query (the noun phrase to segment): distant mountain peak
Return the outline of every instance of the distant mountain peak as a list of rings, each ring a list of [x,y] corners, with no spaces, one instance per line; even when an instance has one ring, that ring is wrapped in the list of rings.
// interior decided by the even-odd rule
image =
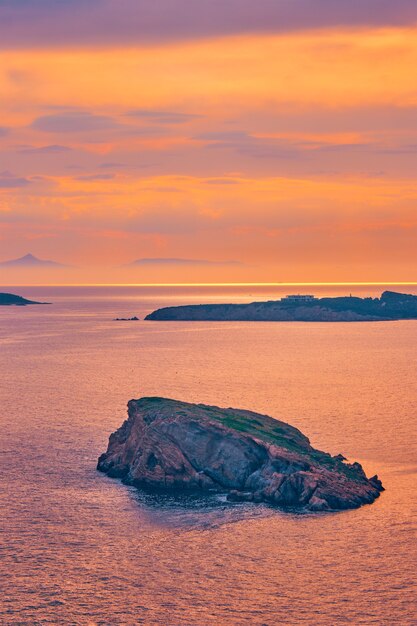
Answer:
[[[27,254],[21,257],[14,259],[4,261],[0,262],[0,266],[17,267],[67,267],[60,263],[51,260],[47,260],[41,259],[35,256],[31,253],[27,253]]]

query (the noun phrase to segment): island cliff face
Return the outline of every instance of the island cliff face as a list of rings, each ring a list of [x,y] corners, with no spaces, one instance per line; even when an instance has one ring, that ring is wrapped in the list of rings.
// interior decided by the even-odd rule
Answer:
[[[181,402],[162,398],[150,398],[131,400],[128,404],[128,418],[118,430],[110,436],[107,452],[100,456],[97,468],[112,477],[120,478],[126,483],[140,487],[159,489],[201,490],[227,492],[230,499],[272,503],[280,507],[300,508],[311,511],[325,511],[355,508],[374,501],[384,488],[377,476],[368,479],[359,463],[348,464],[340,454],[335,457],[315,449],[310,445],[308,438],[295,428],[281,421],[249,411]]]
[[[166,321],[319,321],[332,322],[375,321],[409,319],[417,319],[417,296],[387,291],[378,298],[340,297],[313,298],[309,301],[302,301],[283,299],[275,301],[257,302],[245,304],[215,304],[166,307],[155,311],[147,316],[145,320]]]

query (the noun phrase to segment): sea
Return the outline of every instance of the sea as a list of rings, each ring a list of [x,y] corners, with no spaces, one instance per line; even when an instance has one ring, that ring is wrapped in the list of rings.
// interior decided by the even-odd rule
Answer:
[[[385,288],[417,294],[417,286],[234,286],[6,287],[0,288],[50,305],[0,308],[0,625],[164,626],[203,626],[348,625],[416,626],[416,514],[417,320],[351,323],[255,322],[143,322],[143,316],[161,306],[197,303],[266,301],[295,293],[322,295],[379,295]],[[287,512],[261,504],[228,503],[223,496],[195,497],[146,494],[96,471],[97,458],[106,449],[109,435],[123,423],[129,399],[155,395],[192,402],[254,410],[281,419],[301,429],[317,448],[361,462],[369,476],[377,473],[387,489],[375,503],[352,511],[311,514]],[[137,315],[141,321],[134,322],[112,320]]]

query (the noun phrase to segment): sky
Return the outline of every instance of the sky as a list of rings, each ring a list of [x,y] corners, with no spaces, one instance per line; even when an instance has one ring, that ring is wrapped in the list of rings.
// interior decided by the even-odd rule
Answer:
[[[1,284],[80,282],[100,283],[243,282],[416,282],[417,188],[417,3],[413,0],[256,0],[4,0],[0,2],[0,262],[30,253],[71,267],[28,271],[0,268]]]

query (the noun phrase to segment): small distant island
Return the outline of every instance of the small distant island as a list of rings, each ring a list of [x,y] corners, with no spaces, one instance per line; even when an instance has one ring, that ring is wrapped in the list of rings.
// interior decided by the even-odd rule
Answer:
[[[134,317],[124,318],[114,318],[113,322],[114,321],[139,321],[139,318],[136,316],[132,316]]]
[[[20,306],[35,305],[48,304],[46,303],[33,301],[29,300],[17,295],[8,293],[0,293],[0,306]]]
[[[312,295],[290,295],[278,300],[240,304],[210,304],[178,306],[161,308],[146,316],[145,320],[166,321],[309,321],[332,322],[377,321],[417,319],[417,295],[403,294],[391,291],[385,291],[380,298],[347,296],[348,297],[329,297],[317,298]]]
[[[110,436],[107,452],[100,456],[97,469],[128,484],[143,488],[160,490],[201,491],[227,493],[230,500],[239,501],[266,502],[285,508],[296,508],[308,511],[325,511],[349,509],[372,503],[384,489],[377,476],[368,479],[359,463],[348,464],[342,455],[333,456],[312,447],[307,437],[291,425],[264,415],[244,410],[188,403],[159,397],[146,397],[128,402],[128,418],[118,430]]]

